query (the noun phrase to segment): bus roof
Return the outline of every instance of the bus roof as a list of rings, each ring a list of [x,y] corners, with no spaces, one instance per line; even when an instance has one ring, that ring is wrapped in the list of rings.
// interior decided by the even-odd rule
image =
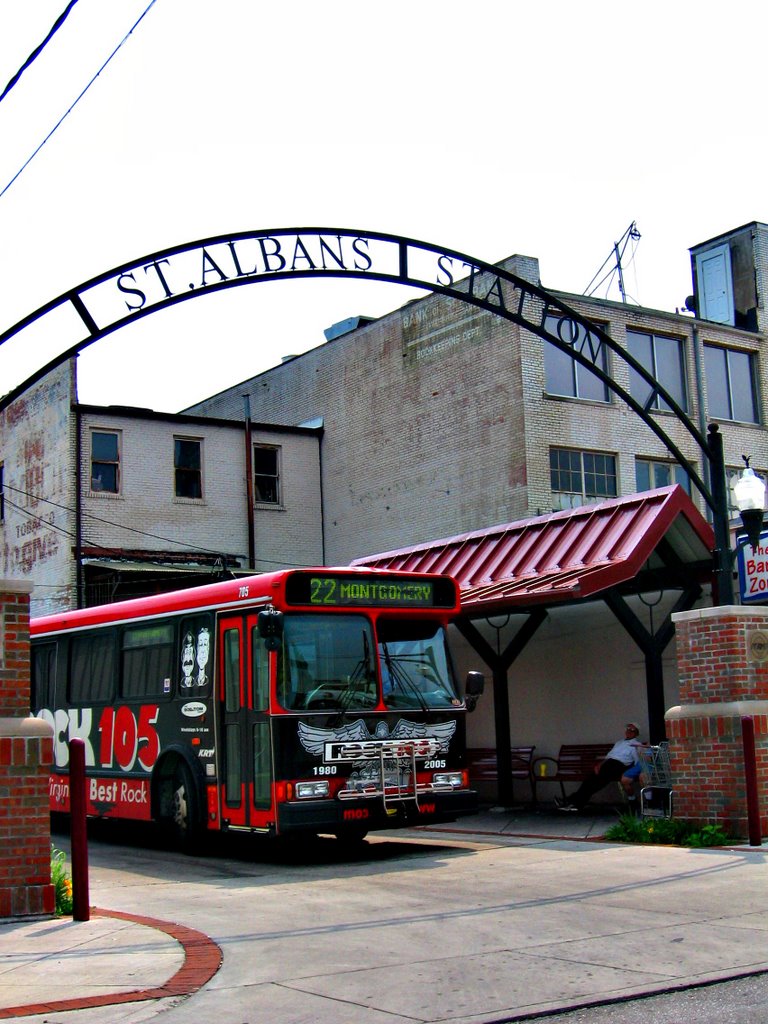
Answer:
[[[161,594],[137,598],[71,611],[56,613],[32,619],[30,623],[31,636],[48,634],[70,629],[79,629],[111,622],[120,622],[208,609],[218,609],[264,604],[284,590],[285,580],[293,574],[321,573],[325,576],[336,574],[390,577],[424,577],[436,574],[346,566],[329,568],[294,568],[228,580]]]

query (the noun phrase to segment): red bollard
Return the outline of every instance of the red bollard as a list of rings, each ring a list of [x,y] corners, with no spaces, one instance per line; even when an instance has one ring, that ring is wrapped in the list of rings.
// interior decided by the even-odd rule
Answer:
[[[90,917],[86,805],[85,744],[82,739],[74,738],[69,743],[70,823],[72,867],[73,903],[73,920],[78,921],[88,921]]]
[[[761,846],[762,840],[761,836],[755,744],[754,721],[751,716],[741,716],[741,726],[744,760],[749,846]]]

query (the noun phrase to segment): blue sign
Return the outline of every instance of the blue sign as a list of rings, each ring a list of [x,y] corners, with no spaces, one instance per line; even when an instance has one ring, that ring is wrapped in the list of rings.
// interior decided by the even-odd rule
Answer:
[[[768,530],[760,533],[760,541],[757,548],[753,549],[744,535],[737,538],[737,551],[739,586],[741,603],[768,602]]]

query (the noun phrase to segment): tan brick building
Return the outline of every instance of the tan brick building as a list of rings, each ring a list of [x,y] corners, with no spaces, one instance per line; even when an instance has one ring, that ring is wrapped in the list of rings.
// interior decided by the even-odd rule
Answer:
[[[377,320],[353,319],[344,334],[190,408],[187,412],[230,418],[240,416],[245,396],[260,420],[288,425],[323,418],[323,504],[326,558],[332,565],[375,552],[676,482],[688,483],[663,444],[628,406],[611,395],[596,377],[532,333],[500,317],[439,294],[431,294]],[[768,469],[765,397],[768,392],[763,281],[768,282],[768,226],[755,223],[693,249],[694,295],[701,306],[707,300],[721,322],[556,292],[551,293],[603,328],[659,378],[702,432],[713,419],[721,425],[727,465],[738,473],[747,454],[758,472]],[[705,480],[707,471],[700,449],[658,399],[651,405],[668,434]],[[644,384],[621,359],[603,349],[604,369],[633,396],[645,402]],[[538,261],[514,256],[500,265],[522,278],[539,283]],[[712,289],[730,287],[729,300],[716,307]],[[697,279],[706,276],[708,292]]]

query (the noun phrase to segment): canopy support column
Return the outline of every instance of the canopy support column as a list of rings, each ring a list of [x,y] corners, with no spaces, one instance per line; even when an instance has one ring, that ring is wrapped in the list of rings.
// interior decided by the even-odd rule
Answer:
[[[543,609],[536,609],[529,613],[527,619],[503,651],[497,653],[469,619],[461,618],[456,621],[455,625],[470,645],[492,671],[496,745],[498,800],[500,804],[508,806],[513,803],[513,782],[512,777],[510,711],[508,676],[508,668],[522,652],[546,618],[548,613]]]

